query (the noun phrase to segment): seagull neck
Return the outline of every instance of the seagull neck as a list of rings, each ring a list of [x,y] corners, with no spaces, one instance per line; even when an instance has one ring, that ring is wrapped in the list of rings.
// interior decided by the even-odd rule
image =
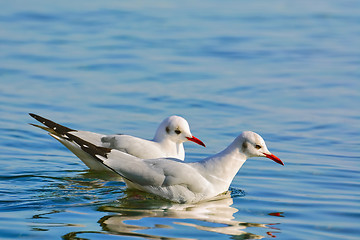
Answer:
[[[162,136],[164,135],[156,134],[153,140],[153,141],[158,143],[161,147],[163,149],[168,149],[166,150],[167,154],[166,157],[170,157],[179,158],[183,160],[185,155],[183,144],[184,143],[178,143],[173,141],[167,137]]]
[[[156,132],[154,137],[153,140],[155,142],[161,143],[163,141],[167,139],[166,136],[166,134],[164,130],[163,131],[161,126],[160,125]]]
[[[166,134],[163,130],[159,129],[156,132],[155,137],[154,135],[153,141],[158,143],[164,146],[174,147],[175,144],[177,148],[178,146],[182,145],[175,142],[170,139],[169,135]]]
[[[168,138],[164,138],[160,140],[154,140],[163,146],[166,147],[170,148],[171,147],[173,148],[175,145],[177,149],[178,148],[183,145],[181,144],[183,143],[178,143]]]
[[[247,157],[244,153],[240,152],[238,148],[232,144],[222,151],[215,155],[209,158],[204,160],[203,164],[206,169],[210,174],[209,175],[210,178],[209,181],[212,179],[217,183],[213,183],[223,186],[226,191],[234,177],[245,162]]]

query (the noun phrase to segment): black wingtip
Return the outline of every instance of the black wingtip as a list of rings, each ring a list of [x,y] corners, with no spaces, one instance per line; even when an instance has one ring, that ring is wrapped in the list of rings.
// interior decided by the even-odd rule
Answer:
[[[44,119],[44,120],[46,119],[38,115],[33,113],[30,113],[28,114],[36,120],[40,122]]]
[[[70,133],[68,133],[64,135],[66,136],[68,141],[72,141],[79,145],[81,148],[81,149],[102,162],[102,160],[97,156],[101,156],[106,158],[108,153],[110,153],[112,149],[103,147],[97,146],[89,142]]]
[[[54,122],[48,119],[42,117],[33,113],[30,113],[28,114],[36,120],[48,127],[54,130],[54,132],[58,133],[59,134],[64,134],[72,131],[76,131],[76,130],[69,128]]]
[[[38,118],[41,117],[33,113],[29,113],[30,116],[35,119],[39,121]]]

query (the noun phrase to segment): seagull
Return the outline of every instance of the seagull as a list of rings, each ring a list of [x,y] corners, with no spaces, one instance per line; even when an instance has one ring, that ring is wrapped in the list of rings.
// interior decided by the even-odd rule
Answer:
[[[232,181],[239,170],[248,158],[255,157],[265,157],[274,161],[279,164],[284,165],[282,161],[268,150],[264,140],[261,136],[254,132],[248,131],[244,131],[226,148],[222,151],[214,155],[197,162],[185,162],[172,158],[142,159],[123,152],[119,150],[96,146],[74,135],[70,132],[60,136],[55,134],[54,138],[63,138],[75,148],[82,151],[92,158],[121,176],[129,189],[135,189],[150,193],[173,202],[182,203],[193,203],[205,201],[213,198],[227,191]]]
[[[50,135],[59,141],[77,156],[92,170],[104,171],[109,171],[109,168],[105,167],[93,158],[89,157],[87,153],[69,143],[66,134],[69,133],[82,139],[98,147],[104,147],[121,151],[141,159],[170,158],[174,158],[184,160],[185,154],[183,142],[190,141],[194,142],[205,147],[205,144],[200,140],[191,134],[188,122],[183,118],[179,116],[170,116],[163,120],[159,126],[152,141],[128,135],[117,134],[115,135],[107,135],[86,131],[79,131],[66,127],[35,114],[29,113],[30,116],[46,126],[41,126],[34,124],[30,124],[44,130],[48,131]]]

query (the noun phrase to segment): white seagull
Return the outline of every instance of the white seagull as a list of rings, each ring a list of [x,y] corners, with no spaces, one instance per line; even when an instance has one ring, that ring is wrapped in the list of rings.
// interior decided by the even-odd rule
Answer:
[[[123,135],[119,134],[115,135],[107,135],[86,131],[80,131],[68,128],[52,121],[35,114],[29,113],[30,116],[46,126],[41,126],[34,124],[30,124],[32,125],[48,131],[50,135],[59,141],[64,145],[83,161],[91,170],[102,170],[109,171],[109,169],[87,154],[87,153],[70,143],[66,137],[67,133],[80,138],[96,146],[119,150],[141,159],[166,158],[176,158],[182,160],[185,158],[185,153],[183,145],[183,142],[190,141],[194,142],[205,147],[205,144],[200,140],[191,134],[188,122],[183,118],[179,116],[171,116],[163,120],[159,126],[152,141],[128,135]]]
[[[146,159],[141,159],[123,152],[114,149],[98,147],[70,133],[66,133],[62,136],[53,136],[56,138],[65,138],[67,142],[75,148],[81,150],[100,163],[112,170],[123,178],[126,183],[128,188],[131,188],[154,194],[174,202],[183,203],[193,203],[210,199],[227,191],[233,179],[246,160],[251,157],[266,157],[282,165],[284,165],[280,159],[271,153],[269,151],[262,137],[256,133],[249,131],[245,131],[238,136],[227,148],[219,153],[198,162],[185,163],[176,159],[168,158]]]

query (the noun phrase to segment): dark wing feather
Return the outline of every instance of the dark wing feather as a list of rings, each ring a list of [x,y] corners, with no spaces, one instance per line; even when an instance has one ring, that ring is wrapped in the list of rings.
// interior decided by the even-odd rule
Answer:
[[[38,115],[31,113],[29,113],[29,115],[46,126],[51,129],[58,134],[63,135],[66,133],[73,131],[77,131],[76,130],[69,128],[54,122],[48,119],[42,117]],[[33,125],[39,127],[41,126],[35,125]],[[42,128],[45,130],[47,129]]]

